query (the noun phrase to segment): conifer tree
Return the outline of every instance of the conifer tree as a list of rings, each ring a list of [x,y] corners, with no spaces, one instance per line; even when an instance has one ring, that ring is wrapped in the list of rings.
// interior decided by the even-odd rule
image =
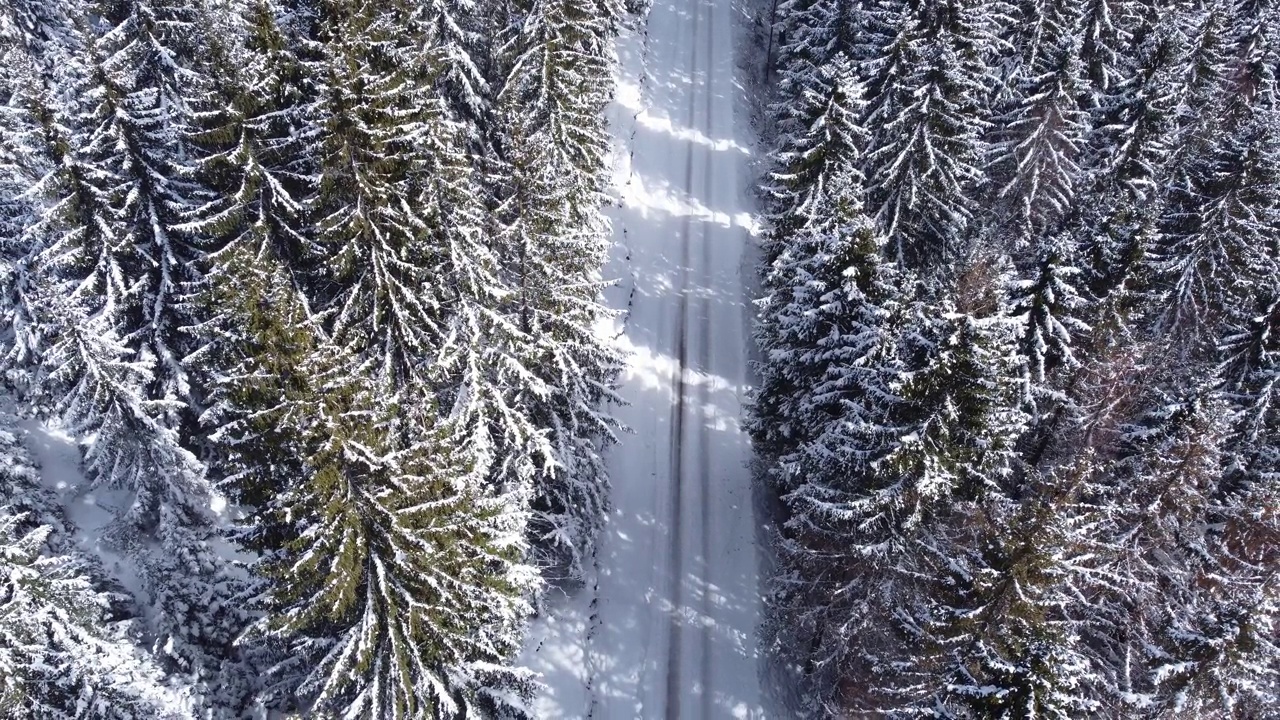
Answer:
[[[1067,719],[1098,711],[1096,675],[1072,613],[1079,576],[1088,570],[1088,556],[1075,521],[1072,469],[1064,469],[1063,476],[1038,483],[1025,502],[1015,505],[998,496],[978,504],[962,503],[950,512],[947,543],[942,551],[932,546],[926,551],[942,582],[928,597],[924,623],[907,622],[907,636],[927,648],[906,674],[919,679],[906,685],[906,708],[960,718],[1042,717]]]
[[[876,128],[866,160],[870,212],[894,245],[899,262],[912,269],[927,266],[942,259],[960,257],[972,211],[972,192],[984,177],[979,166],[985,150],[982,137],[988,122],[985,98],[994,78],[986,62],[994,42],[993,21],[986,6],[962,0],[930,0],[905,7],[897,19],[899,33],[882,57],[886,73],[868,111],[867,127]]]
[[[457,479],[466,469],[450,456],[444,433],[423,438],[418,446],[397,452],[387,446],[385,421],[354,409],[361,425],[353,427],[321,406],[319,422],[338,423],[331,435],[314,442],[307,479],[271,505],[274,511],[294,518],[300,532],[263,569],[273,582],[267,596],[268,615],[259,630],[285,644],[287,657],[273,668],[273,676],[291,688],[311,711],[362,717],[468,717],[493,706],[505,706],[528,692],[528,678],[505,664],[516,648],[515,637],[524,612],[520,594],[529,588],[529,574],[512,573],[523,550],[519,532],[523,525],[510,517],[510,498],[487,499]],[[344,394],[340,388],[323,388],[324,392]]]
[[[1227,103],[1224,114],[1229,123],[1246,122],[1254,108],[1275,110],[1280,99],[1276,67],[1280,54],[1280,5],[1272,0],[1236,0],[1231,9],[1233,23],[1230,32],[1231,42],[1229,51],[1228,92],[1223,98]]]
[[[994,133],[993,155],[987,171],[996,188],[998,226],[1003,228],[1017,248],[1046,231],[1054,230],[1058,221],[1073,208],[1075,189],[1082,173],[1080,163],[1086,140],[1088,116],[1081,104],[1086,92],[1079,55],[1078,17],[1070,4],[1054,3],[1043,9],[1033,46],[1025,50],[1010,109],[993,120],[1000,129]]]
[[[1235,308],[1252,306],[1256,287],[1275,272],[1274,236],[1280,219],[1280,179],[1275,175],[1279,128],[1270,115],[1264,115],[1216,141],[1192,170],[1189,186],[1174,189],[1165,218],[1165,237],[1158,266],[1166,279],[1168,302],[1156,328],[1178,340],[1184,352],[1204,351],[1203,343],[1212,342],[1221,324]]]
[[[180,329],[193,321],[189,309],[182,301],[186,288],[199,279],[191,274],[201,253],[198,239],[186,235],[177,227],[202,196],[203,190],[191,180],[184,131],[188,120],[189,92],[205,80],[184,59],[197,57],[202,44],[195,5],[168,0],[135,0],[105,4],[99,9],[109,29],[96,39],[81,93],[90,104],[80,122],[86,133],[83,156],[98,177],[110,211],[112,237],[105,248],[120,273],[117,277],[99,275],[94,281],[113,286],[107,305],[116,316],[117,332],[135,345],[140,361],[154,364],[148,397],[163,403],[164,423],[171,428],[192,419],[183,407],[191,402],[190,382],[181,360],[187,349]]]
[[[494,468],[499,487],[530,487],[535,511],[530,530],[542,550],[551,553],[547,563],[566,567],[569,576],[576,576],[594,541],[605,508],[607,481],[599,445],[612,439],[613,422],[600,406],[611,399],[619,360],[615,351],[594,335],[593,323],[606,312],[598,300],[604,285],[600,275],[607,248],[607,221],[601,213],[607,141],[600,112],[610,97],[610,59],[602,45],[610,30],[610,16],[594,5],[553,0],[532,2],[511,46],[505,81],[497,99],[502,182],[496,243],[502,276],[512,293],[500,309],[508,329],[502,378],[513,417],[501,417],[493,436],[499,455],[511,460]]]
[[[1060,396],[1061,382],[1053,376],[1060,370],[1070,371],[1079,367],[1080,362],[1075,353],[1075,347],[1090,328],[1083,318],[1087,315],[1087,292],[1082,287],[1082,272],[1075,264],[1075,250],[1069,237],[1058,235],[1045,241],[1039,251],[1039,256],[1028,277],[1018,281],[1012,289],[1008,312],[1024,324],[1018,343],[1018,354],[1026,363],[1025,380],[1030,408],[1038,421],[1046,410],[1065,399]]]
[[[1094,119],[1094,132],[1090,142],[1094,156],[1090,162],[1102,184],[1115,183],[1130,193],[1135,203],[1148,203],[1159,196],[1168,174],[1168,164],[1173,153],[1178,110],[1177,75],[1183,68],[1185,52],[1178,14],[1170,12],[1149,23],[1134,40],[1138,45],[1134,66],[1123,76],[1111,84],[1111,92],[1100,96]]]
[[[95,486],[131,490],[134,499],[103,540],[134,561],[154,608],[144,635],[171,670],[178,671],[215,705],[237,705],[242,688],[234,662],[223,655],[244,616],[225,602],[235,583],[207,544],[211,530],[210,495],[201,463],[181,444],[180,428],[188,397],[184,372],[170,365],[184,311],[173,301],[180,289],[167,269],[178,271],[177,257],[161,253],[174,228],[165,223],[179,216],[161,167],[144,163],[163,154],[145,140],[171,137],[176,128],[161,125],[161,115],[144,110],[148,102],[159,102],[153,90],[123,92],[124,84],[146,76],[144,62],[135,76],[112,76],[107,66],[86,64],[82,54],[54,77],[30,84],[24,170],[38,180],[26,198],[32,216],[12,242],[5,297],[19,299],[11,316],[10,372],[36,415],[58,419],[74,436],[86,438],[83,470]],[[60,76],[75,90],[85,90],[91,105],[49,104],[34,93]],[[136,47],[140,42],[131,19],[101,43]],[[135,57],[122,49],[115,59]]]
[[[422,98],[414,77],[397,67],[404,38],[395,25],[403,8],[399,3],[384,7],[364,2],[334,0],[320,4],[315,33],[321,45],[311,70],[319,87],[311,122],[320,129],[313,151],[318,167],[317,192],[308,199],[307,211],[315,224],[316,242],[324,248],[325,260],[312,284],[317,307],[332,312],[332,334],[359,363],[352,370],[378,384],[386,398],[394,398],[403,387],[424,387],[426,362],[441,331],[427,272],[425,230],[410,177],[420,170],[422,158],[414,139],[415,103]]]
[[[1127,75],[1129,71],[1125,48],[1131,38],[1134,9],[1139,3],[1132,0],[1085,0],[1081,6],[1082,31],[1081,60],[1092,91],[1092,100],[1109,94],[1113,85]]]
[[[866,222],[863,207],[864,184],[858,163],[867,134],[860,124],[861,109],[860,90],[853,78],[851,64],[841,54],[814,79],[796,105],[787,106],[787,135],[782,138],[770,189],[775,201],[775,225],[770,231],[772,265],[764,280],[767,296],[760,301],[762,324],[757,334],[769,360],[755,406],[757,440],[774,453],[798,445],[802,428],[811,427],[792,406],[807,402],[814,382],[823,372],[820,364],[810,367],[794,353],[806,353],[824,338],[824,324],[815,314],[834,300],[829,295],[846,282],[840,275],[848,268],[845,245],[869,242],[873,245],[858,252],[880,252],[875,240],[854,239],[875,231]],[[848,311],[843,303],[831,308],[833,317],[841,317]]]
[[[1158,702],[1158,667],[1165,631],[1192,606],[1198,580],[1212,574],[1216,565],[1212,534],[1206,532],[1219,488],[1226,429],[1221,401],[1201,387],[1177,397],[1154,388],[1147,391],[1139,413],[1118,435],[1118,457],[1107,471],[1112,475],[1099,490],[1094,538],[1101,561],[1099,580],[1089,586],[1098,593],[1092,620],[1087,629],[1092,654],[1104,661],[1098,667],[1119,710],[1127,703]]]
[[[0,572],[5,579],[0,591],[0,712],[14,718],[90,716],[106,718],[171,718],[182,710],[179,696],[163,686],[161,669],[134,647],[129,636],[131,609],[125,595],[108,587],[101,567],[74,548],[70,535],[75,529],[66,519],[55,495],[43,486],[40,471],[25,448],[16,417],[0,408]]]
[[[467,140],[474,145],[480,142],[482,132],[488,129],[491,95],[491,90],[485,76],[487,43],[492,43],[493,38],[484,38],[484,29],[493,34],[493,29],[484,28],[486,10],[493,8],[486,2],[446,0],[432,0],[415,4],[409,34],[420,38],[422,59],[433,71],[427,79],[450,109],[453,117],[463,123]]]
[[[244,652],[264,666],[266,682],[258,698],[270,708],[357,717],[465,717],[499,710],[517,712],[529,679],[509,665],[524,612],[523,595],[532,589],[533,573],[520,563],[524,551],[520,507],[509,496],[484,493],[483,464],[452,440],[456,432],[443,427],[405,439],[402,423],[422,430],[438,416],[435,408],[401,408],[380,398],[358,377],[351,377],[347,352],[325,340],[320,319],[310,315],[289,273],[267,243],[229,245],[222,268],[210,286],[211,302],[224,308],[226,324],[240,329],[229,345],[231,368],[219,377],[207,421],[218,429],[210,437],[227,460],[222,467],[231,496],[251,511],[236,539],[259,555],[251,588],[264,615],[241,643]]]

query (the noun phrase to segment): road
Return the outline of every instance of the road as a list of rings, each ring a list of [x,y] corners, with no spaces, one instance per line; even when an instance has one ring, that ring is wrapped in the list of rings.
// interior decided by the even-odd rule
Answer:
[[[608,274],[621,280],[607,299],[621,314],[607,329],[631,355],[620,394],[629,402],[616,413],[634,431],[610,452],[613,510],[587,587],[535,624],[523,661],[542,674],[548,689],[535,708],[540,717],[712,719],[762,717],[758,676],[759,587],[748,443],[740,424],[748,378],[748,299],[744,281],[752,273],[748,251],[755,225],[744,195],[747,159],[746,122],[736,123],[735,12],[731,0],[656,0],[644,32],[621,38],[617,99],[609,114],[615,141],[615,188],[620,207],[613,211],[615,247]]]

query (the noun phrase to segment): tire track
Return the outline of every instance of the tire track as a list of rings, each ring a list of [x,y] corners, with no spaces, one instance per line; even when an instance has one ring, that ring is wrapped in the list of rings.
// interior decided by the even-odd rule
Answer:
[[[698,473],[701,487],[700,528],[703,563],[701,618],[701,718],[712,719],[712,622],[714,605],[711,554],[713,533],[711,505],[712,491],[710,452],[711,435],[706,414],[710,401],[710,378],[712,374],[710,352],[712,334],[711,307],[714,278],[712,272],[711,224],[709,218],[702,237],[701,328],[698,368],[703,374],[699,395],[703,417],[699,425],[700,452]],[[713,101],[714,94],[712,64],[716,62],[715,37],[716,9],[710,5],[715,0],[698,0],[699,4],[706,3],[708,7],[707,38],[707,80],[705,90],[704,137],[713,138]],[[708,208],[716,208],[712,194],[712,151],[705,152],[702,200]]]
[[[676,358],[671,443],[671,542],[669,554],[671,612],[669,618],[665,716],[669,720],[677,720],[680,716],[680,682],[682,673],[681,650],[683,623],[680,613],[684,568],[681,554],[683,543],[683,493],[685,416],[687,387],[686,370],[689,364],[687,331],[688,324],[690,265],[692,252],[691,239],[693,218],[687,214],[683,221],[681,234],[682,256],[680,295],[677,312],[676,336]],[[689,73],[690,91],[687,124],[692,128],[695,124],[697,82],[700,38],[699,33],[701,14],[700,2],[693,2],[691,57]],[[687,195],[693,194],[694,144],[688,143],[684,183]]]

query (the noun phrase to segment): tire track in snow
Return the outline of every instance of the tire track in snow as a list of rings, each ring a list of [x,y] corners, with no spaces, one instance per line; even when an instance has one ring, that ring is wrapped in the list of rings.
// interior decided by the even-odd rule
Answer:
[[[669,549],[670,597],[672,605],[669,621],[666,674],[666,719],[677,720],[680,716],[680,690],[682,670],[681,653],[683,622],[681,615],[683,575],[683,500],[684,446],[688,356],[688,325],[690,266],[692,257],[691,240],[694,218],[687,213],[683,220],[681,233],[682,261],[676,331],[676,355],[671,443],[671,544]],[[696,89],[699,55],[700,2],[694,2],[689,82],[688,128],[695,127]],[[694,143],[688,143],[684,183],[687,196],[693,195]]]
[[[698,368],[703,375],[699,393],[702,416],[699,427],[700,443],[700,460],[698,472],[701,487],[700,528],[703,564],[701,616],[700,620],[701,642],[701,718],[712,718],[712,622],[714,606],[711,557],[712,543],[712,522],[711,501],[712,493],[710,440],[711,436],[707,409],[710,405],[710,379],[713,374],[710,359],[712,333],[711,316],[712,291],[715,286],[712,267],[710,227],[708,225],[701,238],[702,249],[701,338]],[[715,0],[698,0],[698,5],[708,5],[707,40],[707,63],[703,135],[713,139],[713,73],[710,68],[717,58],[715,50],[715,8],[709,5]],[[704,171],[701,201],[714,210],[712,191],[712,153],[707,150],[704,154]]]

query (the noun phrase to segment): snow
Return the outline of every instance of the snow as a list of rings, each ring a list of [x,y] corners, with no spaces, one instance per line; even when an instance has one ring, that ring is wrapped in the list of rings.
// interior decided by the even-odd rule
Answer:
[[[521,662],[541,674],[546,688],[534,707],[538,718],[762,718],[757,628],[760,618],[756,535],[748,440],[740,425],[748,379],[750,249],[757,225],[744,195],[750,151],[745,118],[735,123],[740,85],[735,77],[735,7],[725,0],[658,0],[643,32],[625,32],[619,43],[620,71],[610,121],[615,143],[614,180],[618,203],[612,214],[616,242],[608,274],[622,280],[607,299],[621,314],[601,331],[630,355],[620,395],[629,403],[616,414],[633,432],[611,451],[612,511],[584,590],[549,603],[548,613],[535,622]]]
[[[108,574],[138,600],[140,609],[147,609],[146,599],[149,595],[133,561],[125,557],[108,540],[111,536],[110,529],[118,517],[123,517],[132,501],[132,492],[124,489],[95,488],[85,479],[81,470],[81,452],[76,440],[59,429],[33,420],[23,422],[28,447],[40,467],[42,481],[56,493],[68,519],[75,527],[74,539],[80,550],[101,561]]]

